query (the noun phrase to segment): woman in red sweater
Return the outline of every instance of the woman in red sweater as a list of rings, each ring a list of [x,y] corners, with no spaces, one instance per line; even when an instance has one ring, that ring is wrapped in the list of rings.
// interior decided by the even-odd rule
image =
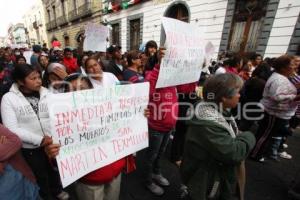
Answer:
[[[146,81],[148,81],[150,85],[149,105],[148,107],[150,111],[150,117],[148,118],[149,134],[149,146],[147,150],[146,170],[145,168],[146,176],[146,188],[150,190],[154,195],[160,196],[164,194],[164,189],[160,186],[169,186],[170,184],[168,180],[162,175],[160,165],[160,161],[161,157],[165,151],[171,134],[174,130],[176,125],[176,121],[178,116],[178,103],[177,98],[176,87],[155,88],[158,78],[160,68],[160,64],[157,63],[153,65],[146,67],[145,77]],[[159,63],[164,54],[163,50],[159,50],[158,61]]]

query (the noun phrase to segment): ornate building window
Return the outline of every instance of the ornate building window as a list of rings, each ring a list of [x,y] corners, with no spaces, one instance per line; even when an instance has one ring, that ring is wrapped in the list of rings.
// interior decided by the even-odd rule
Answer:
[[[266,14],[266,7],[268,3],[268,0],[237,0],[232,26],[229,39],[228,50],[241,53],[248,52],[255,52],[257,47],[257,39],[260,35],[263,22],[264,18]]]
[[[130,50],[138,50],[139,48],[139,47],[141,40],[140,27],[141,29],[141,21],[138,17],[138,19],[130,20]]]

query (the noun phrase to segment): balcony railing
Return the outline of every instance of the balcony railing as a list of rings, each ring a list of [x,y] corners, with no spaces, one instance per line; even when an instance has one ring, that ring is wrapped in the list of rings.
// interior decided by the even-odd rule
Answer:
[[[52,20],[51,22],[51,26],[53,30],[54,29],[58,27],[57,26],[56,20]]]
[[[46,22],[46,27],[47,31],[50,31],[51,29],[51,23],[49,21],[47,24]]]
[[[84,17],[90,16],[92,14],[91,3],[92,2],[87,2],[89,3],[86,3],[83,5],[79,7],[78,11],[78,15],[83,18]]]
[[[68,22],[66,18],[66,16],[62,16],[58,18],[57,19],[57,23],[59,26],[63,26],[67,24],[68,24]]]
[[[80,18],[81,17],[77,14],[77,10],[75,9],[69,12],[69,20],[72,22]]]
[[[57,25],[56,20],[53,20],[51,21],[47,23],[46,22],[46,27],[47,31],[53,30],[53,29],[57,28]]]

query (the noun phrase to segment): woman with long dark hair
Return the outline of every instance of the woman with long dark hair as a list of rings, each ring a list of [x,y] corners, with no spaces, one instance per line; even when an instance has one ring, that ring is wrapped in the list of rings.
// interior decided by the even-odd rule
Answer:
[[[37,182],[40,188],[40,196],[46,200],[55,198],[64,199],[68,199],[68,194],[62,191],[58,171],[55,171],[44,150],[44,146],[52,142],[50,135],[49,115],[46,100],[48,94],[48,90],[42,86],[42,82],[39,71],[36,67],[26,64],[24,65],[16,65],[16,66],[13,72],[13,78],[14,82],[8,93],[4,95],[1,104],[1,113],[3,124],[11,131],[18,135],[22,142],[22,153],[37,179]]]

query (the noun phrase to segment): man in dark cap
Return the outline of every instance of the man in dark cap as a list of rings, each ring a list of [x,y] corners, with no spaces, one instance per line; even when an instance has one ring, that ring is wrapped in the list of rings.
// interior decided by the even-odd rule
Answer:
[[[122,59],[121,48],[120,46],[112,45],[108,48],[107,49],[107,53],[111,55],[112,59],[107,66],[105,70],[107,72],[109,72],[115,75],[118,79],[119,80],[123,80],[123,70]]]

